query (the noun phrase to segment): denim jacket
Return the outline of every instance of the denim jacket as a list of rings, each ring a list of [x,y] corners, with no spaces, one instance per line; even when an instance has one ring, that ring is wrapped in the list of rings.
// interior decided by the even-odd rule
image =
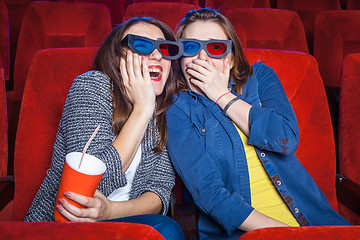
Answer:
[[[252,211],[248,167],[243,145],[240,137],[235,127],[230,119],[222,113],[222,109],[209,99],[191,90],[179,93],[175,98],[175,102],[167,112],[168,141],[167,145],[171,160],[177,172],[183,181],[201,212],[198,225],[201,239],[237,239],[243,232],[237,229]],[[313,180],[294,154],[299,140],[299,131],[295,114],[281,84],[275,72],[269,67],[257,62],[253,67],[253,74],[244,85],[242,94],[238,94],[234,89],[234,82],[230,81],[229,88],[233,93],[252,106],[249,113],[249,124],[250,132],[248,138],[248,143],[254,146],[258,156],[276,188],[301,226],[328,225],[346,225],[350,224],[335,211],[331,207],[327,200]]]

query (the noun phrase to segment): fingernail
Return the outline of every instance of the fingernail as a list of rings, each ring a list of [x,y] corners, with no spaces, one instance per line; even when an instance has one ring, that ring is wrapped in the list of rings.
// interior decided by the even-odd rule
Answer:
[[[64,192],[64,196],[66,197],[70,197],[72,195],[68,192]]]
[[[141,59],[144,60],[145,58],[145,56],[141,56]]]
[[[195,63],[196,59],[193,59],[192,62]]]
[[[56,207],[59,212],[63,211],[63,207],[59,205],[56,206]]]
[[[186,68],[185,70],[187,73],[188,69],[188,68]]]
[[[185,66],[188,67],[189,65],[189,63],[186,63]]]
[[[191,77],[189,77],[189,82],[191,79]]]
[[[58,201],[61,205],[65,203],[65,200],[63,199],[58,199]]]

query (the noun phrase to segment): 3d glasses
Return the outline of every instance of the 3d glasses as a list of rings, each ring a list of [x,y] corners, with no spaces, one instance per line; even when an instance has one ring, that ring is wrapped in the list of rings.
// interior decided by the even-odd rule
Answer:
[[[126,45],[133,51],[141,55],[149,55],[156,49],[160,52],[165,59],[173,60],[178,58],[181,57],[182,53],[180,45],[178,42],[165,40],[154,40],[146,37],[134,35],[133,34],[129,34],[121,41],[122,45]]]
[[[222,58],[226,56],[231,52],[232,48],[232,41],[230,40],[210,40],[204,41],[196,39],[193,39],[181,38],[177,41],[182,44],[182,48],[183,52],[182,56],[187,57],[194,56],[198,54],[203,48],[208,55],[209,56],[213,58]]]

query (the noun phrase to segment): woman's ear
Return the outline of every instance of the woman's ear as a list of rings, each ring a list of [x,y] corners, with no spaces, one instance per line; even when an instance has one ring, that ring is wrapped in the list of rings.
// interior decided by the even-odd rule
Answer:
[[[230,71],[234,66],[234,60],[232,52],[231,55],[230,53],[227,57],[229,62]]]

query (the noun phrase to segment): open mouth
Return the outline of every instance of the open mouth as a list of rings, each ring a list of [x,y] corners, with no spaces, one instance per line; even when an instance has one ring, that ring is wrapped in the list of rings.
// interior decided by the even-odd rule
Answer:
[[[162,76],[162,67],[158,65],[152,65],[148,67],[151,80],[156,81],[160,81]]]

